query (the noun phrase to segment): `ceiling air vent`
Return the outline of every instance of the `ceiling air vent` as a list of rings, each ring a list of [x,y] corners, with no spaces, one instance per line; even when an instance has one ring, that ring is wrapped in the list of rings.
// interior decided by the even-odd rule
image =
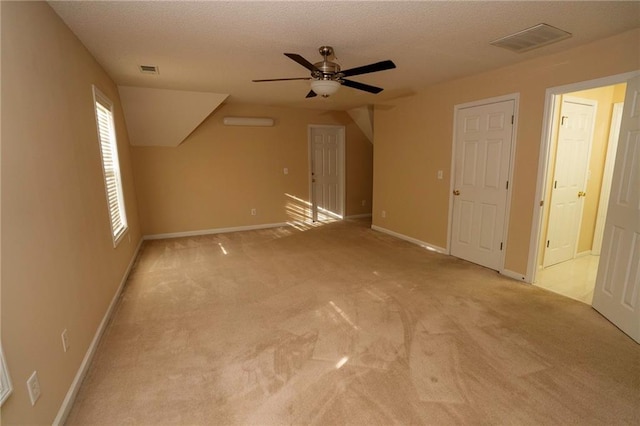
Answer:
[[[147,74],[159,74],[159,71],[157,66],[147,65],[140,65],[139,67],[141,72]]]
[[[549,25],[542,23],[526,29],[490,42],[491,45],[508,49],[517,53],[521,53],[553,43],[571,37],[571,33],[565,31]]]

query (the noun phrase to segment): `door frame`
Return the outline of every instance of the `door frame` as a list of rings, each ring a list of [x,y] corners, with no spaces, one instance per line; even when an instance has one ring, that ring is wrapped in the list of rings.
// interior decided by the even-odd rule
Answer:
[[[619,139],[620,127],[623,111],[624,103],[614,103],[611,122],[609,133],[602,184],[600,194],[600,199],[598,207],[593,241],[591,249],[591,253],[595,255],[600,255],[602,242],[603,238],[606,215],[605,211],[608,211],[608,203],[612,181],[613,171],[615,164],[615,158]]]
[[[312,129],[337,129],[339,134],[338,147],[338,153],[339,157],[338,161],[339,173],[339,188],[340,212],[336,213],[339,219],[343,219],[345,215],[346,203],[346,168],[345,149],[346,127],[343,125],[332,125],[310,124],[307,131],[308,169],[309,204],[311,211],[313,221],[317,221],[317,208],[313,191],[312,176],[313,165],[312,160]]]
[[[579,82],[547,88],[545,95],[545,102],[543,116],[541,140],[539,154],[536,190],[533,208],[533,218],[530,239],[528,264],[524,282],[535,283],[539,258],[539,246],[542,230],[543,204],[549,201],[545,199],[545,191],[548,180],[548,171],[550,148],[552,138],[554,110],[557,106],[557,95],[585,90],[627,82],[631,78],[640,75],[640,70]]]
[[[572,96],[567,96],[563,94],[558,96],[560,97],[559,102],[559,114],[562,114],[562,105],[564,101],[578,104],[587,105],[593,108],[593,118],[591,126],[587,150],[586,164],[584,178],[582,182],[583,191],[586,191],[589,177],[589,167],[591,159],[592,149],[595,131],[597,112],[598,114],[598,102],[594,100]],[[578,251],[585,202],[584,197],[580,202],[579,209],[579,216],[572,257],[573,260],[581,254]],[[558,137],[554,149],[556,158],[555,164],[557,167],[557,159],[558,145],[560,141],[560,126],[558,126]],[[549,183],[555,179],[556,171],[555,166],[553,171],[549,170]],[[554,115],[551,122],[552,128],[557,124],[557,115]],[[546,248],[542,256],[543,264],[546,257]],[[553,191],[551,191],[549,201],[551,204],[553,197]],[[550,144],[549,149],[549,156],[552,156],[552,147]],[[548,227],[546,237],[547,241],[549,238],[549,226]],[[547,224],[551,216],[551,209],[547,218]]]
[[[449,197],[449,206],[446,254],[451,255],[451,247],[452,229],[454,217],[453,207],[454,203],[453,192],[455,184],[454,180],[455,174],[455,156],[457,145],[457,122],[460,110],[475,107],[507,101],[514,101],[514,121],[513,121],[511,146],[508,171],[508,179],[509,185],[507,192],[502,240],[504,241],[504,246],[501,255],[499,273],[509,276],[514,276],[504,269],[505,256],[508,244],[508,233],[513,187],[513,179],[515,156],[517,141],[517,130],[519,111],[519,102],[520,94],[518,92],[510,94],[473,101],[461,104],[454,105],[453,128],[453,133],[450,180]]]

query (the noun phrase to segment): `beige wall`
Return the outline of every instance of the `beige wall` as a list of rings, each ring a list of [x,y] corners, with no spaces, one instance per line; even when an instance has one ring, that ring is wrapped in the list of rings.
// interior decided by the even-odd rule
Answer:
[[[1,2],[2,14],[1,54],[2,66],[2,269],[2,342],[15,390],[1,409],[2,424],[52,424],[87,350],[132,258],[140,236],[126,131],[119,103],[117,88],[104,71],[46,3],[18,2]],[[115,117],[130,235],[114,250],[111,239],[92,97],[92,84],[96,84],[116,104]],[[42,396],[32,408],[27,394],[26,380],[35,369],[38,373]],[[67,353],[63,352],[60,335],[66,327],[71,347]]]
[[[520,96],[515,158],[512,200],[506,249],[505,269],[524,275],[526,274],[536,188],[538,163],[546,88],[613,75],[640,69],[640,56],[638,52],[639,29],[557,54],[543,57],[496,70],[430,87],[412,96],[378,106],[375,110],[374,187],[373,224],[442,247],[447,247],[447,229],[449,209],[449,191],[452,148],[454,105],[517,92]],[[445,170],[445,180],[436,180],[437,170]],[[387,218],[381,218],[381,210],[386,210]]]
[[[298,203],[287,194],[309,201],[308,161],[308,124],[333,124],[346,126],[346,215],[370,214],[372,191],[372,145],[346,113],[238,104],[228,104],[221,107],[204,122],[179,147],[132,147],[135,182],[140,204],[140,213],[144,235],[192,231],[285,222],[296,218],[288,214],[287,203]],[[275,119],[274,127],[248,127],[226,126],[221,122],[225,116],[271,117]],[[249,215],[252,208],[257,208],[257,216]],[[287,176],[282,172],[285,167],[290,171]],[[363,198],[367,205],[361,205]]]

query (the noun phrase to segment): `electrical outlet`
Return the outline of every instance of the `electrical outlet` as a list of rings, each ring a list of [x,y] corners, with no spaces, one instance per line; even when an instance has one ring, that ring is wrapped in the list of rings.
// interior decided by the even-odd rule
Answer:
[[[283,171],[284,175],[288,175],[289,171],[288,168],[284,168]]]
[[[442,170],[438,170],[437,174],[437,178],[438,180],[442,180],[443,178],[443,172]]]
[[[381,213],[381,217],[384,218],[386,218],[386,211],[383,210]]]
[[[365,206],[366,204],[366,200],[363,199],[362,202],[362,206]]]
[[[37,371],[34,371],[27,381],[27,387],[32,407],[39,398],[41,393],[40,386],[37,375]]]
[[[257,210],[254,208],[251,209],[251,214],[252,216],[256,216],[257,214]]]
[[[61,335],[63,348],[64,352],[67,352],[69,348],[69,342],[68,338],[67,329],[65,329],[62,333]]]

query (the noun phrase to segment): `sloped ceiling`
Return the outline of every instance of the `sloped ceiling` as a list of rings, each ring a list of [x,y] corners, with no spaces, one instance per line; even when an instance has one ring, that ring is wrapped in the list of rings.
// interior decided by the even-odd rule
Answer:
[[[212,93],[120,86],[119,91],[127,124],[127,128],[131,145],[142,146],[177,146],[196,128],[226,99],[228,95]]]
[[[474,1],[394,1],[390,2],[330,1],[260,2],[228,1],[171,2],[157,1],[53,1],[49,3],[103,66],[118,85],[230,94],[227,102],[246,102],[285,106],[346,110],[412,93],[432,84],[473,74],[566,49],[629,30],[640,26],[640,1],[575,2],[569,1]],[[312,62],[319,61],[318,46],[333,45],[339,63],[345,69],[389,59],[396,63],[397,69],[353,77],[357,81],[382,87],[384,92],[374,95],[345,87],[329,98],[304,98],[309,89],[308,81],[252,83],[253,79],[309,76],[308,70],[286,57],[282,53],[298,53]],[[489,45],[490,41],[543,22],[573,33],[569,39],[520,54]],[[157,65],[160,75],[141,74],[138,65]]]

